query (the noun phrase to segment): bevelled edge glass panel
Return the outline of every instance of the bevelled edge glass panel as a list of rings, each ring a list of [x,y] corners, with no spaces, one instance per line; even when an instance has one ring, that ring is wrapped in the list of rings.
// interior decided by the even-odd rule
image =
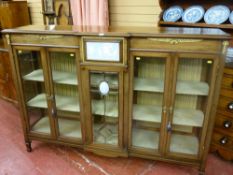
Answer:
[[[86,44],[86,60],[97,61],[104,61],[119,62],[120,60],[120,42],[104,42],[92,41],[88,41],[84,44]]]

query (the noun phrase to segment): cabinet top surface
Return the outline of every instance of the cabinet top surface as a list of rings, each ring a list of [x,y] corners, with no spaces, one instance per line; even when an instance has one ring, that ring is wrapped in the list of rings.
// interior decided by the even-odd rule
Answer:
[[[111,27],[105,28],[107,27],[84,26],[57,26],[53,25],[47,26],[43,26],[29,25],[12,29],[8,29],[1,31],[6,34],[8,33],[17,34],[52,34],[72,35],[83,36],[111,36],[134,37],[160,37],[183,38],[198,38],[219,39],[230,39],[230,35],[219,29],[201,28],[192,28],[170,27],[123,27],[125,26],[119,27]]]

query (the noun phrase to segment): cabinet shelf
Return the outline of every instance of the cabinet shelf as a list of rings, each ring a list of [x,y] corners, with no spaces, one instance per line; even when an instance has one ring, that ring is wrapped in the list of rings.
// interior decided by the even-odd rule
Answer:
[[[159,25],[164,26],[175,26],[190,27],[197,27],[212,28],[230,29],[233,29],[233,25],[231,24],[217,24],[219,25],[213,24],[207,24],[203,22],[195,23],[178,22],[166,22],[161,20],[160,22],[159,20]]]
[[[170,148],[170,152],[174,152],[187,154],[191,154],[196,155],[198,154],[199,144],[198,138],[192,135],[187,135],[173,134],[171,135]]]
[[[55,97],[57,110],[75,112],[80,112],[80,107],[79,103],[78,98],[74,97],[57,95]],[[109,101],[107,101],[106,106],[106,113],[104,114],[104,101],[102,100],[96,100],[92,102],[93,114],[98,115],[103,115],[110,117],[118,117],[118,110],[116,106],[116,103]],[[27,105],[31,107],[42,108],[48,108],[47,102],[46,99],[46,94],[42,93],[43,94],[39,94],[26,103],[28,104]]]
[[[173,124],[177,125],[192,126],[201,127],[203,123],[204,117],[204,115],[202,111],[193,109],[175,109],[174,111]],[[153,105],[144,105],[134,104],[133,109],[133,119],[137,121],[153,122],[160,123],[161,123],[162,111],[162,107]]]
[[[58,121],[59,125],[59,132],[60,136],[65,137],[74,137],[81,138],[81,131],[80,122],[75,120],[65,119],[60,119],[59,117]],[[50,134],[50,126],[49,119],[47,116],[42,118],[35,123],[32,128],[32,131],[41,133]]]
[[[148,130],[133,128],[132,135],[132,145],[136,147],[139,147],[153,149],[158,149],[159,141],[159,132]]]
[[[80,107],[78,99],[78,97],[63,96],[57,95],[55,96],[56,102],[57,111],[58,110],[65,111],[76,112],[80,112]],[[27,102],[27,105],[31,107],[44,108],[48,108],[47,102],[46,99],[46,94],[42,93],[44,94],[39,94],[33,98],[31,100]]]
[[[104,100],[93,100],[92,105],[92,114],[99,115],[101,115],[109,117],[117,118],[118,116],[118,109],[116,103],[109,101],[106,102],[106,111],[104,114]]]
[[[77,75],[75,73],[65,72],[58,71],[54,71],[52,72],[53,76],[53,80],[55,83],[62,84],[74,85],[78,85],[77,79]],[[42,69],[38,69],[28,74],[23,77],[24,80],[35,81],[44,82],[44,78]]]
[[[192,126],[198,127],[202,127],[203,122],[204,118],[204,115],[202,111],[193,109],[175,109],[174,111],[173,124],[179,125]]]
[[[134,78],[134,90],[137,91],[141,91],[158,92],[164,92],[164,82],[163,80],[155,79],[138,78]]]
[[[209,87],[207,83],[203,82],[191,81],[178,81],[177,84],[176,93],[179,94],[198,95],[203,96],[207,96],[209,91]],[[153,79],[139,78],[135,78],[134,81],[134,90],[137,91],[156,92],[160,92],[158,93],[164,92],[164,82],[163,80]]]
[[[151,105],[144,105],[134,104],[133,107],[133,119],[139,121],[156,122],[161,123],[162,109],[162,107]]]

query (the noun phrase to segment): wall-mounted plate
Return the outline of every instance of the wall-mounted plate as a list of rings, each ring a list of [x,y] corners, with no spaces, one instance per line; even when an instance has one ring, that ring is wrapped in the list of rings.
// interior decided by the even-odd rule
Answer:
[[[167,22],[175,22],[179,20],[182,16],[183,12],[183,9],[179,6],[173,6],[169,8],[164,11],[163,16],[163,20]]]
[[[204,21],[208,24],[221,24],[225,22],[229,17],[230,13],[230,11],[228,7],[224,5],[217,5],[215,6],[214,6],[208,9],[204,16]]]
[[[198,22],[203,18],[205,11],[203,7],[199,5],[194,5],[196,6],[192,6],[186,9],[183,14],[182,17],[182,21],[188,23],[194,23]]]

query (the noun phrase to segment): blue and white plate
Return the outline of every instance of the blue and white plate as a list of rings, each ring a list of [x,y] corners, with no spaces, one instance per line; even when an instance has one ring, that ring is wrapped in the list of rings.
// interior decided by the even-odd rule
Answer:
[[[194,5],[196,6],[192,6],[186,9],[183,14],[182,17],[182,21],[188,23],[195,23],[199,21],[203,18],[204,14],[205,11],[203,7],[199,5]]]
[[[230,13],[230,9],[227,6],[223,5],[217,5],[215,6],[214,6],[208,9],[204,16],[204,19],[207,24],[221,24],[225,22],[229,17]]]
[[[232,25],[233,23],[233,11],[232,11],[229,17],[229,20]]]
[[[183,12],[183,9],[179,6],[173,6],[169,8],[164,11],[163,16],[163,20],[167,22],[175,22],[179,20],[182,16]]]

